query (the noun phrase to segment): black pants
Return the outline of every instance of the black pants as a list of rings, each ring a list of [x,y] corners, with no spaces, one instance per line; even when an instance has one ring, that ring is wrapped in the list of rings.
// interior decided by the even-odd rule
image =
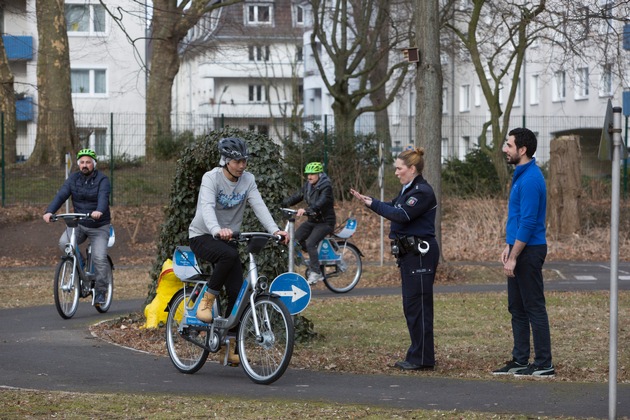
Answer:
[[[399,258],[399,262],[402,281],[402,289],[403,309],[411,340],[411,344],[406,355],[406,360],[416,365],[435,366],[434,336],[433,321],[434,316],[433,293],[433,285],[440,254],[437,241],[433,239],[428,242],[430,246],[428,253],[424,256],[409,253]]]
[[[299,226],[295,233],[295,240],[307,250],[309,257],[309,269],[311,272],[320,273],[320,265],[318,255],[318,245],[321,240],[334,231],[334,226],[331,226],[325,223],[317,223],[306,221]]]
[[[214,264],[214,268],[210,279],[208,282],[208,288],[211,293],[218,295],[222,287],[225,287],[228,298],[228,302],[226,316],[230,315],[241,288],[243,281],[243,271],[236,243],[229,243],[222,240],[215,239],[212,235],[202,235],[190,239],[190,246],[196,257]]]

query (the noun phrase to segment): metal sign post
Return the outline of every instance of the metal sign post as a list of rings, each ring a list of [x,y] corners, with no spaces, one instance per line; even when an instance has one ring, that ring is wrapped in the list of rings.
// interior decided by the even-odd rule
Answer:
[[[70,153],[66,153],[65,158],[66,163],[65,170],[65,179],[68,179],[69,176],[71,171],[72,166],[72,162]],[[67,199],[69,200],[66,200],[66,213],[70,213],[69,206],[70,199]]]
[[[611,258],[610,265],[610,292],[609,371],[609,419],[616,419],[617,391],[617,365],[618,311],[618,297],[619,225],[620,181],[620,161],[622,156],[621,121],[621,107],[613,107],[609,99],[608,106],[600,143],[599,159],[610,159],[612,163],[612,179],[610,245]],[[623,156],[627,158],[627,150],[623,150]]]

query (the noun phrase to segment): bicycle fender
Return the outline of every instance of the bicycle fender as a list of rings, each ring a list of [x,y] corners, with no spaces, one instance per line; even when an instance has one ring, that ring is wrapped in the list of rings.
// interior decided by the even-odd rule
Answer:
[[[167,304],[164,310],[164,312],[169,312],[169,310],[172,304],[179,292],[175,292],[177,293],[174,293],[170,300]],[[186,288],[186,293],[190,293],[192,292],[192,288]]]
[[[354,243],[347,241],[339,241],[337,242],[339,246],[343,246],[345,245],[350,246],[357,250],[360,256],[363,257],[364,257],[364,255],[361,251]]]

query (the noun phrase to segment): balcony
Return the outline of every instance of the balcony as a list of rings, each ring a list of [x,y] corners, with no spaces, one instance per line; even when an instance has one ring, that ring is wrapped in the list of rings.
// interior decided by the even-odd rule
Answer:
[[[28,61],[33,59],[33,40],[32,36],[24,36],[2,35],[3,42],[5,47],[6,54],[9,61]]]
[[[34,115],[33,98],[29,97],[25,97],[22,99],[16,99],[16,117],[17,121],[21,121],[26,122],[33,121]]]

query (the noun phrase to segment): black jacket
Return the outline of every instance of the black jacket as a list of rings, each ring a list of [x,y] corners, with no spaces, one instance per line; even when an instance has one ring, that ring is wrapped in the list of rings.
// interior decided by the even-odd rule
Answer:
[[[78,213],[90,213],[97,210],[103,214],[98,221],[84,220],[79,223],[89,228],[100,227],[111,223],[111,218],[109,204],[110,186],[108,177],[96,169],[90,176],[85,176],[79,171],[72,173],[66,180],[59,190],[51,203],[46,209],[45,213],[55,213],[63,204],[67,199],[71,197],[73,203],[74,211]]]
[[[333,227],[336,225],[336,217],[334,207],[334,199],[332,185],[330,179],[325,173],[321,173],[319,181],[313,186],[307,181],[299,192],[287,198],[282,202],[283,206],[288,207],[298,203],[304,200],[307,204],[306,213],[314,213],[314,215],[308,215],[308,221],[316,223],[325,223]]]

